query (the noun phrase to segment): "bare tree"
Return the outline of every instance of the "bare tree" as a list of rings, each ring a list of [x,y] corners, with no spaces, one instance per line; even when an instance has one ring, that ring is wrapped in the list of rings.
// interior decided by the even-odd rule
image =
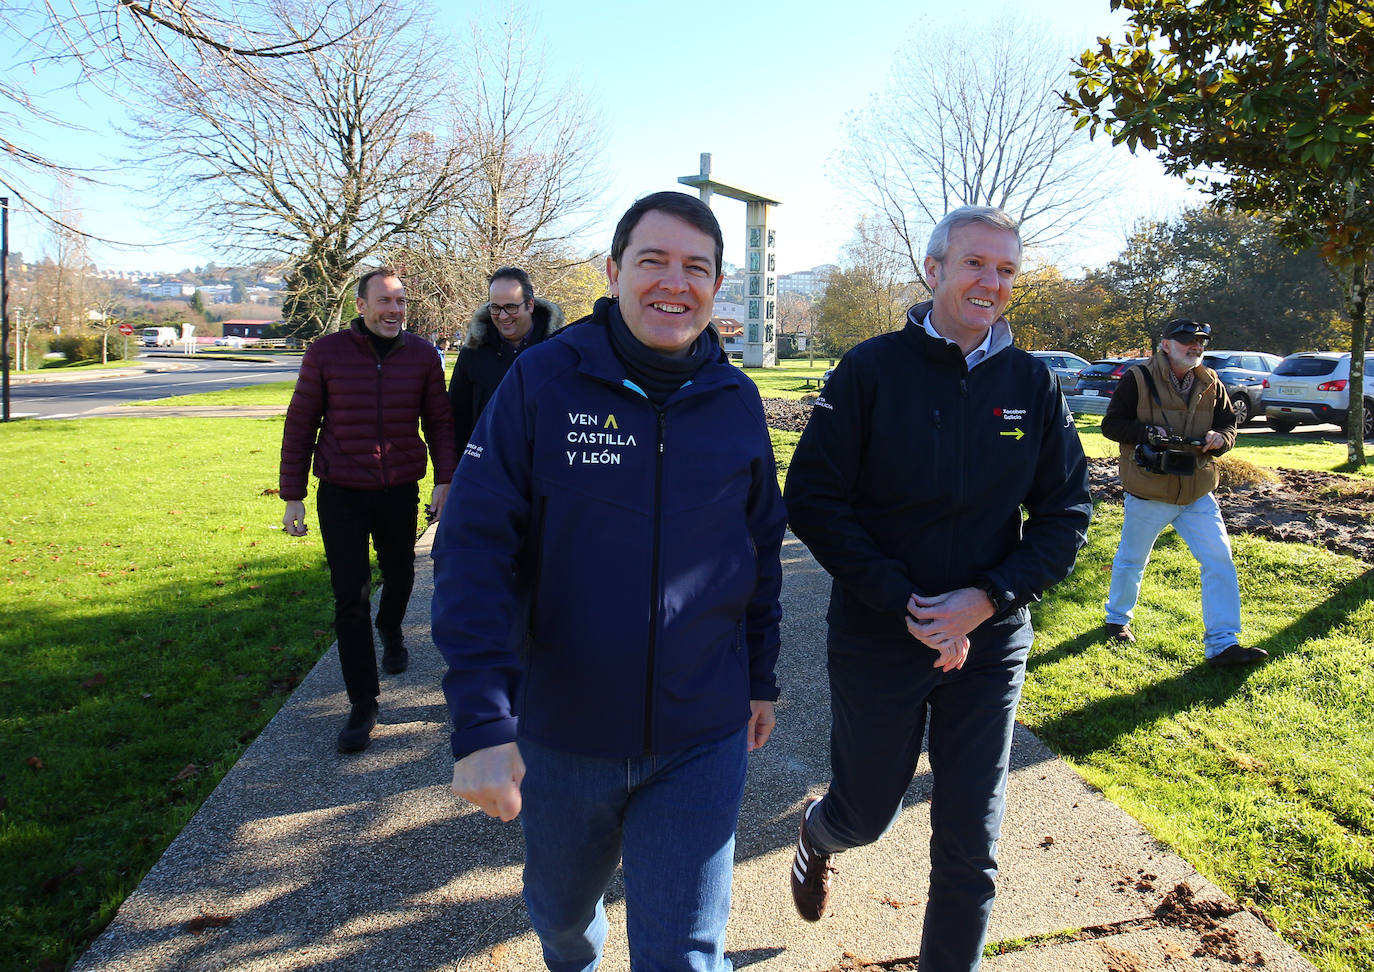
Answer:
[[[589,261],[574,241],[593,214],[606,182],[597,160],[604,140],[601,119],[591,101],[570,81],[557,83],[546,74],[543,50],[533,26],[519,8],[500,18],[471,22],[450,100],[451,124],[468,178],[442,200],[422,240],[411,240],[393,259],[424,270],[422,286],[456,302],[459,308],[434,312],[446,320],[466,320],[473,307],[486,299],[490,273],[504,265],[519,265],[530,273],[538,290],[556,292],[568,278],[583,276]]]
[[[193,212],[201,225],[219,231],[220,245],[250,258],[286,264],[289,293],[283,305],[284,318],[294,331],[309,334],[336,327],[349,296],[350,279],[361,264],[417,232],[462,184],[466,165],[462,143],[436,137],[428,109],[439,100],[445,81],[437,68],[447,60],[441,42],[422,32],[427,20],[423,6],[343,0],[334,12],[344,24],[367,20],[337,43],[272,63],[270,80],[277,97],[263,98],[253,79],[217,76],[214,89],[186,71],[165,71],[160,104],[143,119],[143,138],[168,161],[162,184],[183,210]],[[315,30],[312,7],[302,0],[299,7],[281,7],[282,23],[289,26],[300,16]]]
[[[943,214],[961,205],[999,206],[1021,221],[1026,244],[1050,244],[1106,197],[1104,153],[1093,148],[1060,109],[1056,88],[1064,85],[1072,66],[1068,50],[1039,28],[1008,18],[982,30],[955,29],[923,32],[897,54],[887,89],[873,97],[867,107],[849,117],[849,144],[839,157],[842,176],[852,191],[893,230],[898,251],[919,276],[928,232]]]
[[[817,339],[828,354],[841,354],[860,342],[878,334],[899,329],[904,325],[906,310],[921,292],[909,269],[899,255],[899,248],[893,232],[886,222],[872,217],[863,217],[857,226],[855,236],[845,249],[844,267],[831,276],[828,286],[816,307]]]
[[[44,258],[36,265],[29,302],[30,328],[45,327],[54,331],[82,326],[85,322],[85,303],[87,292],[89,257],[86,237],[80,230],[81,215],[70,178],[59,176],[58,187],[49,208],[58,217],[50,224]]]
[[[90,84],[124,99],[143,93],[146,79],[168,71],[182,74],[184,81],[211,73],[254,83],[262,96],[270,96],[270,80],[261,65],[318,51],[351,32],[371,15],[364,9],[354,19],[338,18],[334,0],[324,5],[312,23],[282,27],[279,0],[176,0],[167,4],[151,0],[16,0],[0,5],[0,26],[24,53],[25,66],[75,66],[76,85]],[[59,174],[71,179],[97,181],[70,162],[49,154],[29,128],[35,122],[76,127],[71,120],[58,118],[25,86],[18,71],[0,73],[0,186],[45,220],[61,222],[61,214],[40,203],[33,180]]]

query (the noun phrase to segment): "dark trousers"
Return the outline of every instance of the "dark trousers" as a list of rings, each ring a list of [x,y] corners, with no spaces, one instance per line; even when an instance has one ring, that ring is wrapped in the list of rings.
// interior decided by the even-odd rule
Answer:
[[[820,850],[831,853],[877,841],[895,821],[916,769],[927,721],[929,725],[928,755],[935,783],[931,800],[931,874],[919,959],[920,972],[971,972],[978,969],[995,893],[996,843],[1000,836],[1013,727],[1032,633],[1027,623],[975,632],[965,668],[948,674],[932,668],[936,653],[914,639],[857,637],[831,631],[827,640],[832,713],[831,754],[833,778],[827,795],[808,820],[808,831]]]
[[[375,547],[383,584],[375,626],[382,629],[400,629],[414,582],[414,556],[419,500],[418,482],[380,490],[351,490],[321,481],[317,493],[317,513],[335,600],[335,626],[345,686],[352,705],[378,699],[379,686],[374,642],[371,627],[371,572],[369,539]]]

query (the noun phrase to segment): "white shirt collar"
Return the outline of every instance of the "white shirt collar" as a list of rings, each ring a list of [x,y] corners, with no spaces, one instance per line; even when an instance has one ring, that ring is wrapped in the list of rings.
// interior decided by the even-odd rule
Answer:
[[[965,356],[966,365],[970,370],[987,358],[992,340],[993,327],[989,327],[982,342]],[[932,337],[957,346],[956,342],[938,333],[933,326],[930,311],[925,316],[923,323],[924,330]]]

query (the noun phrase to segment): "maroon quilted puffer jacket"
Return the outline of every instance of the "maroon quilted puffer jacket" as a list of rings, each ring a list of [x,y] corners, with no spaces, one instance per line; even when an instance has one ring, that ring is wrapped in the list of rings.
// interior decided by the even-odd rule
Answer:
[[[427,449],[434,463],[436,484],[450,483],[457,462],[450,405],[437,350],[416,335],[402,331],[399,343],[379,361],[359,318],[355,318],[346,329],[316,340],[305,354],[285,420],[279,476],[280,497],[284,500],[304,500],[312,455],[316,477],[343,488],[373,490],[420,481],[427,470]]]

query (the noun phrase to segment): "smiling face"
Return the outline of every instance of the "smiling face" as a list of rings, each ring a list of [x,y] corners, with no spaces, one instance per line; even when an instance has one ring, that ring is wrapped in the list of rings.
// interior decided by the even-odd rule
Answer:
[[[1189,334],[1182,334],[1170,339],[1162,339],[1161,348],[1164,352],[1174,373],[1180,377],[1200,364],[1207,345],[1205,338]]]
[[[924,265],[927,282],[934,294],[931,323],[939,334],[956,342],[968,352],[981,343],[989,327],[1001,317],[1011,298],[1012,286],[1019,270],[1021,249],[1015,232],[972,221],[950,229],[948,249],[942,261],[927,255]]]
[[[368,280],[365,295],[356,299],[356,308],[366,328],[379,337],[388,339],[396,337],[404,325],[406,304],[405,289],[400,279],[394,276],[379,275]]]
[[[532,328],[533,301],[525,299],[523,288],[519,281],[511,278],[501,277],[492,282],[489,287],[491,317],[502,338],[509,343],[518,344]],[[512,306],[516,308],[513,312],[509,311]]]
[[[619,264],[608,258],[607,271],[612,296],[618,296],[621,313],[632,334],[640,343],[660,353],[673,356],[685,355],[699,334],[705,329],[713,312],[714,296],[723,282],[714,258],[715,243],[711,236],[679,218],[659,210],[647,211],[631,231]]]

